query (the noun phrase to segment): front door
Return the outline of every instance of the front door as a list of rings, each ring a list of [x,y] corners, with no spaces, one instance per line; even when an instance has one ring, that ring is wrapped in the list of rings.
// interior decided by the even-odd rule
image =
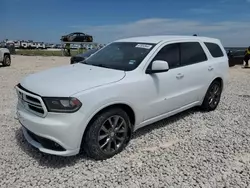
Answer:
[[[181,86],[183,81],[182,77],[179,73],[181,69],[180,67],[180,53],[178,44],[168,44],[161,49],[157,54],[152,61],[157,60],[163,60],[168,62],[169,66],[169,71],[160,73],[152,74],[146,74],[146,83],[148,84],[147,97],[147,105],[145,110],[144,119],[145,121],[171,111],[179,107],[180,105]],[[149,68],[151,65],[149,63]]]

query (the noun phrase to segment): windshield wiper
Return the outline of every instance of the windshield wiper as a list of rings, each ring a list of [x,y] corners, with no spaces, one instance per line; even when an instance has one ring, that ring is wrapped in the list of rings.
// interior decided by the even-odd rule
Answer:
[[[84,64],[94,66],[106,68],[112,68],[114,67],[104,64],[91,64],[84,61],[80,63]]]
[[[113,68],[109,66],[104,64],[93,64],[93,66],[97,66],[107,68]]]
[[[85,64],[93,66],[101,67],[106,68],[112,68],[112,67],[105,64],[93,64],[83,63]]]
[[[82,61],[81,61],[78,63],[90,65],[84,60]]]

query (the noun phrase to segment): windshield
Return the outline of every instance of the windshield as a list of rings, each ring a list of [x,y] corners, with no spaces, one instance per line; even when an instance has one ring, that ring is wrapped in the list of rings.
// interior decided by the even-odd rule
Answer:
[[[134,70],[138,66],[151,50],[155,45],[155,44],[144,43],[124,42],[114,42],[99,51],[92,56],[80,63],[96,66],[114,69],[128,71]]]
[[[98,50],[99,49],[91,49],[93,50],[88,50],[88,51],[82,54],[79,54],[85,57],[88,57],[92,54]]]

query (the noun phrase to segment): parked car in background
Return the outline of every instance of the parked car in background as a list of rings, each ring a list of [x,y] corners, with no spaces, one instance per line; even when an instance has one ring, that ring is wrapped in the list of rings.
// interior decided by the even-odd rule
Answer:
[[[23,128],[23,134],[28,142],[43,152],[55,155],[68,156],[77,155],[82,148],[89,157],[99,160],[107,159],[121,152],[128,145],[132,133],[138,129],[198,105],[203,111],[212,111],[216,109],[220,101],[221,95],[228,79],[228,57],[219,39],[194,36],[169,36],[148,36],[123,39],[113,42],[92,56],[74,66],[68,65],[47,70],[30,75],[24,78],[16,87],[18,97],[17,110],[17,117]]]
[[[27,49],[28,47],[28,42],[24,41],[21,41],[20,49]]]
[[[98,51],[100,49],[91,49],[93,50],[89,50],[84,53],[73,56],[70,58],[70,64],[74,64],[84,60],[90,56],[94,53]]]
[[[14,43],[9,42],[7,43],[2,43],[4,42],[0,43],[0,50],[1,48],[3,52],[4,49],[6,49],[8,50],[8,53],[13,54],[17,53],[16,52],[15,46]]]
[[[93,42],[93,37],[90,35],[84,33],[78,32],[73,32],[75,33],[71,33],[67,35],[61,37],[61,41],[66,42]]]
[[[36,45],[36,49],[46,49],[46,45],[42,42],[37,42]]]
[[[11,54],[9,50],[10,49],[5,48],[1,48],[0,46],[0,63],[4,66],[10,66],[11,64]]]
[[[231,67],[237,65],[243,65],[243,61],[245,53],[245,50],[230,50],[230,52],[228,52],[229,66]]]

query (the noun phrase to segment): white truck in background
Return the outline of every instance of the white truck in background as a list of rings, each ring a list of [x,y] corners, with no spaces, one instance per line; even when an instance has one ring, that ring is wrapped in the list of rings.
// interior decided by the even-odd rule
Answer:
[[[1,48],[0,46],[0,64],[1,62],[3,66],[10,66],[11,64],[11,57],[9,49],[5,48]]]

